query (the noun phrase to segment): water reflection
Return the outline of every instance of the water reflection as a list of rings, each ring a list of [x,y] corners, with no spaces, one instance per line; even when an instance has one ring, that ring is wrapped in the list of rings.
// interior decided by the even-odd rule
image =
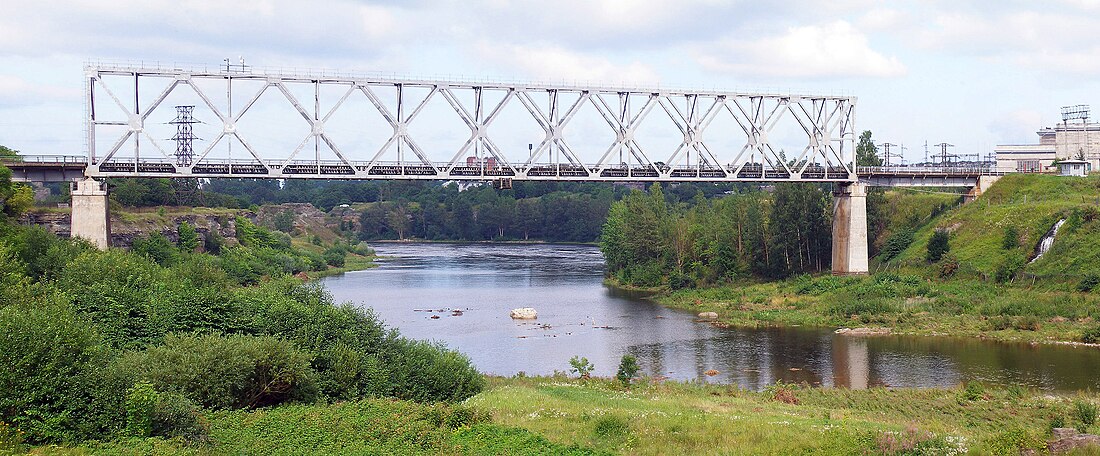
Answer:
[[[970,379],[995,384],[1018,384],[1057,392],[1100,387],[1100,349],[996,343],[967,339],[892,336],[867,338],[834,335],[830,330],[798,328],[722,329],[696,321],[691,313],[667,309],[641,299],[638,295],[602,287],[602,257],[596,248],[585,246],[550,246],[379,244],[376,249],[388,258],[378,268],[324,280],[336,299],[371,307],[388,323],[409,337],[438,340],[469,355],[479,370],[494,374],[548,374],[569,369],[568,359],[574,355],[587,356],[601,376],[613,376],[620,357],[627,352],[636,355],[646,375],[736,384],[758,390],[778,380],[828,386],[859,388],[881,385],[904,387],[953,386]],[[540,312],[537,322],[511,321],[509,309],[532,306]],[[463,309],[462,316],[452,316],[451,309]],[[706,376],[712,368],[718,375]]]

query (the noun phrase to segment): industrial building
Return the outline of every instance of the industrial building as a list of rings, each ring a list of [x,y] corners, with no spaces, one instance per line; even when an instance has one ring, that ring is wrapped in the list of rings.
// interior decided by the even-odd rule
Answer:
[[[1089,106],[1083,105],[1062,107],[1062,122],[1050,127],[1043,128],[1038,131],[1039,143],[1023,145],[997,145],[994,150],[997,158],[997,169],[1002,171],[1035,173],[1050,171],[1056,161],[1069,160],[1084,160],[1089,170],[1100,167],[1100,123],[1089,122]]]

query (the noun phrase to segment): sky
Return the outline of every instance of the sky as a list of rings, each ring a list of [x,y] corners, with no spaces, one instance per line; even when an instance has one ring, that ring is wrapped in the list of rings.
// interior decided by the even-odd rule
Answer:
[[[249,64],[268,67],[322,68],[419,76],[582,81],[612,85],[633,84],[857,95],[857,129],[873,131],[875,141],[906,145],[910,161],[920,161],[924,143],[954,143],[957,153],[989,153],[996,144],[1037,143],[1036,129],[1060,121],[1060,106],[1100,102],[1100,0],[1000,1],[936,0],[883,2],[854,0],[769,2],[732,0],[562,0],[551,2],[496,0],[432,1],[133,0],[93,1],[4,0],[0,18],[0,143],[28,154],[83,154],[83,65],[93,60],[212,64],[243,56]]]

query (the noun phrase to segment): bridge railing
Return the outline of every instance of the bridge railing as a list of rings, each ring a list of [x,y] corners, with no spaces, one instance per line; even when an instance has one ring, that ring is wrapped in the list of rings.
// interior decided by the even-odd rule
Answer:
[[[88,156],[76,155],[19,155],[14,157],[0,157],[0,163],[13,163],[36,164],[69,164],[80,165],[87,164],[88,160]]]
[[[952,176],[965,175],[1003,175],[1012,171],[985,166],[878,166],[870,167],[862,166],[857,168],[857,175],[891,175],[920,176],[924,175],[931,176],[939,176],[948,175]]]

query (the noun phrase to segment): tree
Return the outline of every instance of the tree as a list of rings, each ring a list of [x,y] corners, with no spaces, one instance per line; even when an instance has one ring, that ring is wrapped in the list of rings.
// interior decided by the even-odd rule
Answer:
[[[386,216],[386,224],[391,230],[397,233],[398,239],[405,240],[405,234],[411,224],[411,217],[405,203],[398,203],[390,210]]]
[[[11,181],[12,171],[0,164],[0,214],[14,218],[19,216],[33,205],[33,190],[28,185]]]
[[[856,166],[882,166],[882,159],[878,155],[877,148],[874,144],[872,137],[872,132],[866,129],[860,136],[859,142],[856,147]]]
[[[182,252],[189,253],[193,252],[198,247],[199,243],[198,237],[194,227],[185,220],[178,225],[177,231],[178,235],[177,246]]]
[[[927,254],[926,259],[930,262],[938,262],[944,255],[950,251],[949,238],[947,231],[937,229],[930,238],[927,248]]]

